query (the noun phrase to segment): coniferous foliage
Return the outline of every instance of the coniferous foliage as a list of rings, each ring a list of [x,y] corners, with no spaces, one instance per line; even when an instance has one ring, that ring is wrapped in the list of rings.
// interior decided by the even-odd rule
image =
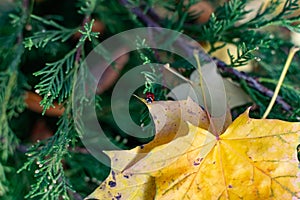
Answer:
[[[73,97],[79,70],[89,73],[84,61],[89,52],[102,41],[120,32],[134,28],[154,26],[172,29],[184,33],[202,44],[208,55],[213,57],[217,51],[224,50],[225,56],[214,58],[222,76],[229,77],[249,95],[253,103],[232,109],[233,116],[237,116],[247,107],[253,105],[253,117],[261,117],[266,109],[273,93],[289,50],[294,44],[291,39],[293,33],[300,32],[300,9],[298,0],[272,0],[260,3],[259,9],[253,10],[248,7],[249,1],[244,0],[214,1],[204,1],[213,11],[206,22],[197,22],[204,12],[200,10],[191,12],[191,7],[202,1],[194,0],[172,0],[168,1],[148,0],[68,0],[64,1],[38,0],[5,0],[0,2],[0,174],[0,199],[80,199],[90,193],[109,174],[109,167],[98,162],[84,147],[80,140],[82,129],[74,124],[72,107],[76,106]],[[145,143],[153,138],[153,127],[146,107],[135,99],[130,100],[130,112],[134,121],[150,133],[148,139],[141,140],[130,137],[117,127],[111,113],[110,102],[112,87],[108,88],[96,97],[96,107],[99,123],[104,127],[107,137],[120,148],[127,149]],[[300,59],[297,54],[292,63],[274,107],[268,117],[292,121],[300,121],[300,72],[299,63]],[[142,38],[137,38],[136,45],[138,50],[129,54],[127,63],[119,73],[116,63],[115,69],[120,76],[135,66],[142,64],[166,62],[187,78],[194,69],[183,59],[169,53],[153,51]],[[142,95],[148,92],[154,93],[155,99],[166,100],[169,90],[154,83],[161,78],[161,73],[150,66],[151,70],[143,73],[145,77],[145,84],[137,93]],[[40,120],[46,123],[39,136],[33,136],[36,126],[41,124]],[[250,64],[253,69],[249,72],[241,72],[236,68]],[[109,60],[113,52],[109,52],[103,47],[99,53]],[[87,103],[84,94],[79,102]],[[41,136],[43,132],[51,132],[46,136]],[[237,48],[227,48],[230,44]],[[40,103],[40,107],[32,101]]]

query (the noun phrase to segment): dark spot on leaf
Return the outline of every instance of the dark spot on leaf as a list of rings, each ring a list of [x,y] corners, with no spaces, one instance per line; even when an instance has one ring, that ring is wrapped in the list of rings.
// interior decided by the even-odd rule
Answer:
[[[117,196],[115,196],[116,200],[120,200],[122,196],[119,192]]]
[[[116,182],[112,181],[109,181],[108,185],[111,187],[115,187],[116,186]]]
[[[197,158],[195,162],[194,160],[194,166],[196,166],[200,164],[200,162],[204,159],[202,158]]]
[[[228,185],[228,188],[232,188],[232,185]]]
[[[192,115],[195,115],[196,113],[189,109],[188,110],[187,112]]]
[[[144,145],[141,145],[140,148],[143,149],[144,147]]]
[[[114,171],[110,172],[112,173],[112,177],[114,181],[115,180],[116,182],[115,173]]]
[[[217,163],[215,162],[214,160],[213,164]]]
[[[123,177],[128,179],[130,177],[127,175],[123,175]]]

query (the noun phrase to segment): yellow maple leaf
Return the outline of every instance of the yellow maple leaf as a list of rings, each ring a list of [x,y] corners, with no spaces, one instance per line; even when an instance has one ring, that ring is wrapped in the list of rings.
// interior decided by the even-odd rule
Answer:
[[[299,184],[297,180],[298,165],[296,147],[299,141],[300,123],[294,123],[277,120],[265,119],[251,119],[248,115],[249,110],[237,118],[226,130],[222,135],[216,136],[206,130],[209,124],[205,120],[198,124],[194,121],[204,114],[196,115],[187,108],[187,101],[179,107],[186,114],[176,115],[170,115],[170,109],[162,114],[157,114],[157,110],[150,108],[158,133],[154,140],[148,144],[144,148],[138,147],[128,151],[113,151],[107,152],[112,162],[112,170],[110,175],[104,183],[85,199],[131,199],[144,200],[157,199],[161,200],[194,199],[291,199],[300,199],[300,193]],[[164,109],[168,103],[170,108],[176,103],[166,102],[156,102],[156,105],[162,105]],[[165,116],[166,126],[162,126],[160,123]],[[193,104],[194,110],[200,109]]]
[[[300,198],[299,187],[296,182],[297,177],[298,165],[296,157],[296,148],[300,131],[300,123],[292,123],[275,120],[264,120],[250,119],[247,112],[238,117],[228,128],[224,134],[211,140],[205,140],[214,144],[209,151],[205,150],[206,155],[202,157],[203,148],[206,144],[203,138],[214,137],[208,132],[190,124],[190,134],[194,135],[195,140],[192,141],[191,146],[178,160],[169,166],[150,174],[155,178],[157,188],[156,193],[156,199],[285,199]]]

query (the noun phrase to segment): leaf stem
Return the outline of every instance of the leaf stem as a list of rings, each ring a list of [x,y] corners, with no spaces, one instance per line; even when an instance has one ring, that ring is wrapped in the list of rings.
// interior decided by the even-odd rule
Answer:
[[[274,94],[262,118],[263,119],[265,119],[269,114],[274,104],[279,93],[280,89],[285,77],[288,70],[291,64],[293,58],[296,52],[300,50],[300,48],[295,46],[291,48],[289,52],[288,57],[285,64],[279,80],[275,90],[274,93]]]
[[[204,88],[203,81],[203,75],[201,70],[201,66],[198,54],[198,53],[195,49],[194,54],[194,55],[197,65],[197,70],[199,74],[199,77],[200,81],[199,79],[202,94],[203,96],[203,100],[206,111],[208,111],[208,109],[206,99]]]
[[[216,128],[215,128],[213,120],[212,121],[211,116],[208,110],[207,101],[205,94],[205,92],[203,82],[203,76],[201,68],[201,66],[199,58],[199,51],[195,50],[194,50],[193,54],[195,58],[197,65],[197,70],[199,74],[200,80],[199,79],[200,83],[200,86],[202,94],[203,100],[204,105],[206,114],[208,119],[209,119],[211,128],[212,128],[212,133],[216,135],[216,136],[218,135],[216,131]]]

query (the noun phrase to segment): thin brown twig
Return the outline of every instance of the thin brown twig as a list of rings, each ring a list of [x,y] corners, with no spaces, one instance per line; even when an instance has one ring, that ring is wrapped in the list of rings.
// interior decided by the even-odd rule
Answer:
[[[239,71],[233,68],[227,67],[227,66],[224,62],[214,58],[214,60],[218,68],[222,73],[226,73],[231,75],[239,79],[245,80],[250,87],[254,88],[258,91],[267,96],[271,98],[274,94],[274,92],[263,85],[257,80],[256,79],[256,78],[248,76],[247,74]],[[285,102],[281,96],[278,96],[276,99],[276,103],[281,105],[283,109],[287,111],[291,111],[292,109],[292,108],[289,104]]]

